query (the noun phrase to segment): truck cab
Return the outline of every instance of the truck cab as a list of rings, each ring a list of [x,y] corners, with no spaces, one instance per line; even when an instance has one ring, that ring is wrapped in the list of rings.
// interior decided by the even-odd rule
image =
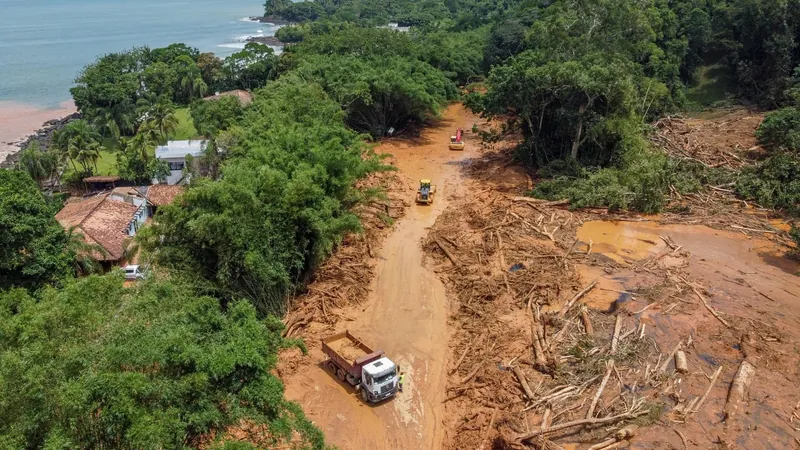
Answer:
[[[363,366],[361,391],[362,397],[365,401],[372,402],[378,402],[394,395],[398,389],[399,375],[398,367],[389,358],[384,357]]]

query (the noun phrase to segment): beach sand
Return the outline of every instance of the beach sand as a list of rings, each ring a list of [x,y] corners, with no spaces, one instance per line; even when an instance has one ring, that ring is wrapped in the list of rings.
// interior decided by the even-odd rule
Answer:
[[[4,101],[0,102],[0,162],[4,161],[8,155],[20,151],[16,144],[43,127],[44,122],[54,119],[60,119],[77,111],[74,104],[71,100],[60,104],[58,108],[50,109],[43,109],[34,105]]]

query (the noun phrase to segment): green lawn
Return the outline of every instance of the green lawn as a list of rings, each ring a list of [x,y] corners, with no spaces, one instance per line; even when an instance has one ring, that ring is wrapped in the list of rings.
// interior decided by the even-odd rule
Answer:
[[[175,115],[178,120],[178,125],[175,132],[170,137],[171,140],[186,140],[199,138],[198,133],[194,126],[190,113],[189,108],[182,108],[175,111]]]
[[[116,158],[116,153],[119,149],[119,145],[118,141],[111,137],[106,137],[101,141],[104,148],[100,153],[100,157],[97,162],[97,169],[95,175],[117,175]],[[175,115],[178,120],[178,125],[175,132],[169,136],[169,140],[185,140],[202,138],[198,134],[195,128],[188,108],[181,108],[175,110]],[[153,158],[155,149],[152,149],[148,153]],[[67,173],[72,172],[71,166],[68,166]]]

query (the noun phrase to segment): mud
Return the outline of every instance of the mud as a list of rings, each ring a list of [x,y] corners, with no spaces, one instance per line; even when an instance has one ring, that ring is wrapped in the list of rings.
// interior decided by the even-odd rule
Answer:
[[[548,436],[564,449],[585,450],[630,422],[642,426],[628,448],[645,449],[684,448],[683,435],[686,448],[790,449],[800,432],[792,423],[800,418],[800,289],[799,264],[789,258],[785,223],[759,207],[731,200],[722,192],[698,194],[686,212],[643,218],[611,215],[604,211],[571,212],[561,207],[514,200],[530,188],[530,178],[511,159],[513,139],[484,148],[468,133],[466,152],[450,152],[446,144],[455,127],[488,126],[456,105],[419,138],[386,140],[376,151],[393,154],[397,172],[389,190],[391,204],[379,204],[366,218],[367,239],[349,237],[287,317],[290,336],[305,338],[310,353],[282,352],[278,371],[286,386],[287,397],[298,402],[330,442],[342,449],[379,448],[522,448],[519,437],[539,428],[546,414],[551,426],[583,418],[611,358],[617,363],[606,389],[598,394],[594,418],[631,413],[631,417],[599,427],[580,427]],[[318,339],[349,328],[374,348],[382,348],[405,372],[405,392],[378,405],[368,405],[326,370]],[[709,165],[737,166],[751,156],[752,130],[761,119],[743,111],[727,118],[670,125],[672,136],[687,141],[674,151]],[[756,366],[756,375],[735,418],[722,422],[729,385],[744,357]],[[430,178],[439,188],[432,206],[411,206],[419,178]],[[687,357],[689,373],[676,374],[669,355],[680,341]],[[532,347],[535,331],[545,343],[546,360],[541,366]],[[594,287],[562,314],[563,304],[594,282]],[[565,397],[539,401],[566,386],[577,389]],[[512,366],[525,377],[535,397],[528,398]],[[702,407],[695,412],[686,408],[709,391]],[[709,389],[709,377],[722,366],[717,382]],[[713,134],[725,132],[729,138],[715,143]],[[585,318],[591,322],[593,334],[584,333]],[[384,214],[397,220],[392,224],[377,219]],[[744,334],[753,339],[742,345]]]
[[[458,105],[446,110],[441,120],[425,130],[419,138],[399,138],[386,141],[376,148],[376,153],[391,153],[402,183],[402,193],[410,202],[414,197],[419,179],[429,177],[438,188],[435,202],[429,206],[413,206],[407,209],[406,215],[395,222],[368,263],[373,265],[374,278],[358,280],[370,289],[367,298],[355,305],[329,306],[328,316],[338,314],[343,318],[325,326],[313,325],[296,334],[307,339],[310,355],[299,363],[293,358],[284,359],[282,366],[287,398],[300,404],[309,418],[325,433],[328,442],[343,449],[394,449],[441,448],[443,439],[442,406],[444,391],[444,369],[448,356],[447,299],[444,287],[437,276],[423,266],[423,253],[419,243],[449,202],[461,189],[462,174],[459,170],[475,152],[474,137],[468,133],[466,150],[460,152],[448,150],[449,137],[458,126],[468,131],[479,119],[467,113]],[[378,405],[368,405],[362,402],[353,389],[341,383],[322,367],[326,357],[320,352],[318,340],[324,334],[350,329],[370,346],[383,349],[405,372],[404,392]]]
[[[360,358],[367,355],[367,352],[351,340],[343,338],[332,342],[327,343],[331,348],[331,349],[349,361],[355,361]]]
[[[531,204],[529,210],[512,199],[526,188],[521,180],[511,189],[503,173],[509,161],[500,154],[488,154],[467,168],[471,190],[480,194],[456,203],[443,214],[431,231],[458,257],[459,267],[453,267],[436,243],[426,245],[455,305],[451,309],[451,362],[466,356],[448,380],[446,448],[518,448],[518,436],[539,428],[545,407],[526,398],[516,377],[506,370],[515,360],[538,397],[565,383],[579,384],[598,369],[583,351],[609,345],[615,317],[621,317],[621,336],[642,336],[621,338],[615,377],[620,383],[600,397],[601,417],[619,413],[638,399],[645,401],[651,411],[633,422],[644,426],[630,444],[630,448],[684,448],[676,429],[686,437],[689,448],[719,448],[766,449],[791,447],[798,432],[788,423],[800,399],[796,349],[800,340],[800,277],[795,276],[800,265],[786,256],[791,247],[769,230],[782,229],[782,222],[773,220],[767,215],[753,214],[744,219],[731,210],[732,221],[721,216],[711,226],[658,223],[665,217],[607,219],[607,213],[579,213],[573,222],[570,212]],[[593,345],[579,339],[581,328],[575,311],[566,315],[566,325],[554,321],[544,337],[552,342],[559,327],[569,328],[555,355],[557,371],[549,375],[536,368],[524,303],[540,305],[542,314],[556,314],[568,297],[595,280],[595,287],[579,301],[587,306],[594,329]],[[722,423],[728,388],[744,355],[739,342],[745,332],[756,337],[756,349],[747,357],[757,359],[757,380],[750,386],[744,413]],[[605,429],[580,429],[551,437],[564,448],[585,449],[616,431],[624,422]],[[551,425],[581,418],[594,386],[570,403],[550,404],[557,418]],[[689,364],[689,374],[676,374],[668,354],[682,340]],[[520,278],[516,262],[525,260],[520,252],[530,259],[553,254],[557,257],[537,260],[533,279]],[[697,402],[708,388],[710,375],[722,365],[721,375],[697,413],[682,411],[692,401]],[[498,239],[487,229],[500,230],[506,251],[498,264]],[[699,299],[701,295],[729,326],[724,326]],[[746,225],[765,232],[733,228],[742,220],[753,220]],[[703,223],[704,216],[683,217],[685,221]],[[541,288],[547,285],[555,289],[556,297]],[[533,282],[538,288],[529,292],[524,285]],[[464,256],[474,253],[490,257]]]

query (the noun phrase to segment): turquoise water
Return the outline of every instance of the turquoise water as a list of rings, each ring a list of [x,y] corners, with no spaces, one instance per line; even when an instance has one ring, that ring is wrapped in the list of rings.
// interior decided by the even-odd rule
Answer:
[[[263,0],[0,0],[0,102],[9,101],[30,104],[45,108],[54,107],[70,98],[69,89],[80,70],[101,55],[137,46],[158,47],[181,41],[205,52],[210,51],[224,57],[244,47],[244,38],[250,35],[274,35],[275,26],[251,22],[245,18],[263,13]]]

